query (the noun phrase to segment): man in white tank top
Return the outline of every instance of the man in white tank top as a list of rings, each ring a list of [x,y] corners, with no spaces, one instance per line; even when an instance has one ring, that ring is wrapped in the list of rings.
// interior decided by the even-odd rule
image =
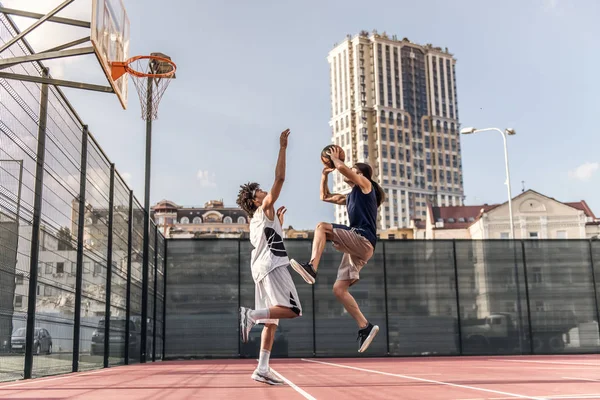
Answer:
[[[289,260],[283,241],[283,217],[286,210],[284,206],[275,211],[275,203],[279,196],[285,179],[286,159],[286,151],[290,132],[289,129],[281,133],[279,154],[275,171],[275,180],[270,192],[262,191],[258,183],[249,183],[241,186],[236,203],[250,216],[250,241],[254,248],[251,255],[251,266],[252,276],[256,286],[254,310],[243,307],[240,308],[240,318],[242,342],[246,343],[252,327],[258,323],[264,324],[261,340],[261,348],[258,366],[251,376],[253,380],[273,385],[284,384],[269,369],[269,359],[279,319],[291,319],[302,315],[301,304],[292,278],[288,270]]]

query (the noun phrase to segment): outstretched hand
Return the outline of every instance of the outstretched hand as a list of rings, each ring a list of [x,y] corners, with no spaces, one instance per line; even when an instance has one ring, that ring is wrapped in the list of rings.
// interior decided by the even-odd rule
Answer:
[[[287,211],[287,208],[284,206],[280,206],[276,213],[276,214],[280,222],[281,226],[283,226],[284,220],[284,215]]]
[[[285,149],[286,147],[287,149],[288,141],[288,137],[290,134],[291,133],[289,129],[287,129],[281,133],[280,138],[280,147]]]

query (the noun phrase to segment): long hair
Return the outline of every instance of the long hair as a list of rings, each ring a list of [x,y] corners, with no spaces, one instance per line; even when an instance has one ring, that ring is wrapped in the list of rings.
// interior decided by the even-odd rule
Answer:
[[[355,163],[354,166],[357,169],[371,182],[376,192],[377,206],[379,207],[385,200],[385,193],[382,187],[376,182],[372,180],[373,171],[370,165],[366,163]]]
[[[253,183],[248,183],[240,186],[240,190],[236,202],[240,208],[241,208],[252,218],[254,214],[258,207],[254,203],[254,199],[253,192],[261,186],[255,182]]]

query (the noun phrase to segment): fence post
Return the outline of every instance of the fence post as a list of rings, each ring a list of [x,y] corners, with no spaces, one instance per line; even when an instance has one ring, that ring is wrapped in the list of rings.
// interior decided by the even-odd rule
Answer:
[[[316,334],[316,314],[315,293],[315,285],[317,284],[313,284],[312,286],[311,284],[312,307],[312,314],[313,330],[312,334],[313,338],[313,357],[317,357]]]
[[[241,308],[241,240],[242,239],[238,238],[238,276],[238,310]],[[241,358],[242,347],[241,346],[241,340],[238,339],[238,357]],[[241,326],[239,320],[238,322],[238,338],[242,337],[241,336]],[[238,319],[239,317],[239,311],[238,311]]]
[[[86,204],[87,157],[88,135],[88,126],[84,125],[83,127],[80,163],[80,178],[79,201],[77,231],[77,245],[76,268],[76,279],[75,292],[74,315],[73,346],[72,372],[78,372],[78,365],[80,349],[80,333],[81,311],[82,282],[83,268],[83,253],[84,231]]]
[[[528,328],[530,347],[530,353],[534,355],[534,348],[533,333],[531,321],[531,314],[530,301],[528,281],[527,267],[526,256],[524,241],[521,239],[521,244],[523,261],[524,277],[526,301]]]
[[[596,318],[597,324],[599,331],[600,336],[600,313],[598,301],[598,297],[595,271],[594,260],[593,256],[592,239],[589,239],[589,251],[591,270],[592,281],[593,285],[594,301],[596,313]]]
[[[389,326],[389,319],[388,300],[387,277],[387,272],[386,249],[386,241],[382,241],[383,257],[384,286],[385,311],[386,331],[386,353],[389,357],[390,353],[390,347]]]
[[[113,245],[113,218],[114,214],[113,210],[114,206],[114,189],[115,167],[114,163],[111,163],[110,172],[109,202],[108,209],[108,224],[107,247],[106,285],[105,294],[105,314],[104,343],[104,358],[103,362],[104,368],[108,368],[109,364],[110,344],[110,329],[111,307],[112,266],[113,260],[113,253],[112,249]]]
[[[456,244],[456,240],[452,240],[453,254],[453,260],[455,283],[455,290],[457,313],[457,326],[458,334],[459,354],[463,356],[463,343],[462,332],[461,319],[460,304],[459,285],[458,272],[457,259]]]
[[[40,235],[44,170],[48,98],[49,89],[47,84],[41,84],[40,109],[37,144],[35,185],[34,190],[34,201],[32,227],[32,236],[30,252],[30,269],[28,299],[26,340],[25,347],[24,378],[29,380],[32,376],[33,360],[33,350],[35,322],[35,313],[37,297],[37,287]],[[49,68],[44,68],[42,74],[44,78],[49,78]]]
[[[163,271],[164,286],[163,293],[163,317],[162,324],[163,322],[162,337],[162,357],[163,361],[166,357],[165,355],[166,345],[166,316],[167,294],[167,257],[168,251],[167,240],[165,237],[164,244],[164,248]]]
[[[156,331],[157,299],[157,287],[158,265],[158,235],[159,233],[157,224],[154,227],[155,232],[154,251],[154,286],[153,319],[153,334],[152,357],[152,361],[155,362],[156,360]]]
[[[131,305],[131,275],[132,263],[131,259],[132,255],[133,225],[133,191],[130,189],[129,196],[128,228],[127,263],[126,297],[126,313],[125,336],[125,365],[129,365],[129,356],[130,339],[131,331],[130,333]]]

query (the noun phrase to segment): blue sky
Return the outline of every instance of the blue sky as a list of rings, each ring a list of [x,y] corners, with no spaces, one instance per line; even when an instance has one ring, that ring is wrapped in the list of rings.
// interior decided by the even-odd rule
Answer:
[[[518,195],[522,185],[563,201],[585,200],[600,215],[598,110],[599,106],[600,25],[597,21],[600,5],[596,0],[508,0],[501,2],[469,0],[380,1],[375,3],[352,1],[209,1],[175,0],[168,4],[154,0],[124,0],[131,23],[131,54],[166,53],[178,64],[177,78],[164,95],[154,127],[151,202],[166,198],[185,205],[200,205],[213,198],[234,206],[239,184],[257,180],[267,189],[272,183],[280,130],[291,128],[287,178],[279,203],[288,207],[286,225],[311,229],[320,220],[333,220],[333,207],[319,201],[320,151],[331,139],[327,52],[347,35],[374,29],[419,43],[447,47],[457,57],[457,85],[461,126],[515,128],[518,135],[508,138],[513,194]],[[124,112],[115,96],[67,89],[67,95],[120,172],[124,173],[139,199],[143,200],[145,123],[140,119],[139,103],[132,82],[128,110]],[[461,137],[466,204],[496,203],[506,201],[502,140],[496,132]],[[53,75],[64,78],[106,84],[94,58],[80,58],[49,63]],[[52,27],[51,33],[41,31],[30,38],[36,49],[86,35],[78,28]],[[5,6],[44,12],[61,2],[57,0],[2,0]],[[60,15],[89,18],[90,0],[78,0]],[[22,27],[32,22],[18,20]]]

